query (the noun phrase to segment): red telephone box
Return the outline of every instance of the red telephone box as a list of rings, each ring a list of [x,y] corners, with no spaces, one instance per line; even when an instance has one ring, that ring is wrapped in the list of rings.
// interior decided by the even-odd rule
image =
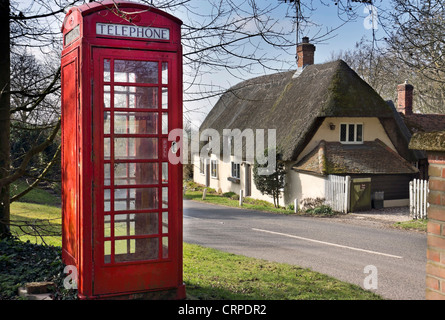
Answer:
[[[105,1],[100,3],[89,3],[70,9],[65,18],[62,29],[64,39],[61,66],[62,94],[62,206],[63,233],[62,242],[64,263],[77,267],[79,297],[87,299],[102,298],[186,298],[182,275],[182,166],[168,163],[168,152],[172,152],[168,134],[169,130],[182,128],[182,50],[180,36],[181,21],[166,13],[148,6],[130,2]]]

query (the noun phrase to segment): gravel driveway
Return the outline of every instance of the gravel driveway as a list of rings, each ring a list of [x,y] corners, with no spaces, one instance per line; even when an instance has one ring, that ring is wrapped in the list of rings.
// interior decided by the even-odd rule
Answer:
[[[379,209],[374,209],[367,211],[362,211],[353,213],[349,213],[345,215],[339,215],[335,217],[331,217],[330,219],[335,220],[342,223],[351,223],[355,224],[371,226],[379,228],[393,228],[394,223],[408,221],[412,220],[409,214],[409,207],[394,207]]]
[[[362,211],[355,213],[349,213],[353,216],[383,220],[395,222],[399,222],[412,220],[409,213],[409,206],[403,207],[392,207],[380,209],[373,209],[369,211]]]

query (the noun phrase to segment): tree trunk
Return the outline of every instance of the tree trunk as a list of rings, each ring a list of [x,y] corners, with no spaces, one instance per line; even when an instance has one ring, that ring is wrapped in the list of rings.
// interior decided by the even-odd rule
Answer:
[[[8,176],[10,163],[10,49],[10,42],[9,11],[10,5],[9,0],[0,0],[0,48],[2,48],[0,51],[0,179]],[[4,237],[9,234],[10,209],[9,200],[9,184],[0,185],[0,238]]]

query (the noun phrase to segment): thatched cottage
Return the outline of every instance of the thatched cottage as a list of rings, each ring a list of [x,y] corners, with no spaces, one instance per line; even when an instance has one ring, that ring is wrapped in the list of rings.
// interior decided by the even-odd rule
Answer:
[[[287,168],[286,185],[283,191],[281,204],[291,204],[296,199],[325,197],[327,179],[331,175],[371,178],[371,192],[383,191],[386,206],[407,204],[409,182],[420,173],[416,165],[420,156],[408,148],[410,135],[398,111],[391,102],[385,101],[342,60],[321,64],[313,64],[315,47],[305,37],[298,50],[298,70],[253,78],[236,85],[223,94],[201,125],[200,132],[209,128],[217,130],[223,136],[223,129],[275,129],[277,148]],[[210,159],[199,159],[200,155],[195,154],[194,164],[200,163],[199,170],[194,170],[194,181],[223,192],[243,190],[245,196],[272,201],[257,190],[253,182],[252,163],[244,159],[235,162],[233,157],[225,163],[220,154],[211,154]]]

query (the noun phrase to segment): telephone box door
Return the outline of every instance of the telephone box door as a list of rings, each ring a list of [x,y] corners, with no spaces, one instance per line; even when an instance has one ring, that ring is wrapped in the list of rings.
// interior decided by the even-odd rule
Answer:
[[[93,295],[99,295],[173,288],[182,285],[182,239],[182,216],[178,215],[182,206],[181,192],[176,192],[179,183],[180,167],[168,163],[168,153],[171,147],[168,137],[169,129],[182,128],[182,107],[178,85],[181,81],[177,53],[133,50],[93,48],[94,71],[93,94],[93,155],[94,169],[93,186],[94,190],[93,237],[94,268],[93,273]]]

